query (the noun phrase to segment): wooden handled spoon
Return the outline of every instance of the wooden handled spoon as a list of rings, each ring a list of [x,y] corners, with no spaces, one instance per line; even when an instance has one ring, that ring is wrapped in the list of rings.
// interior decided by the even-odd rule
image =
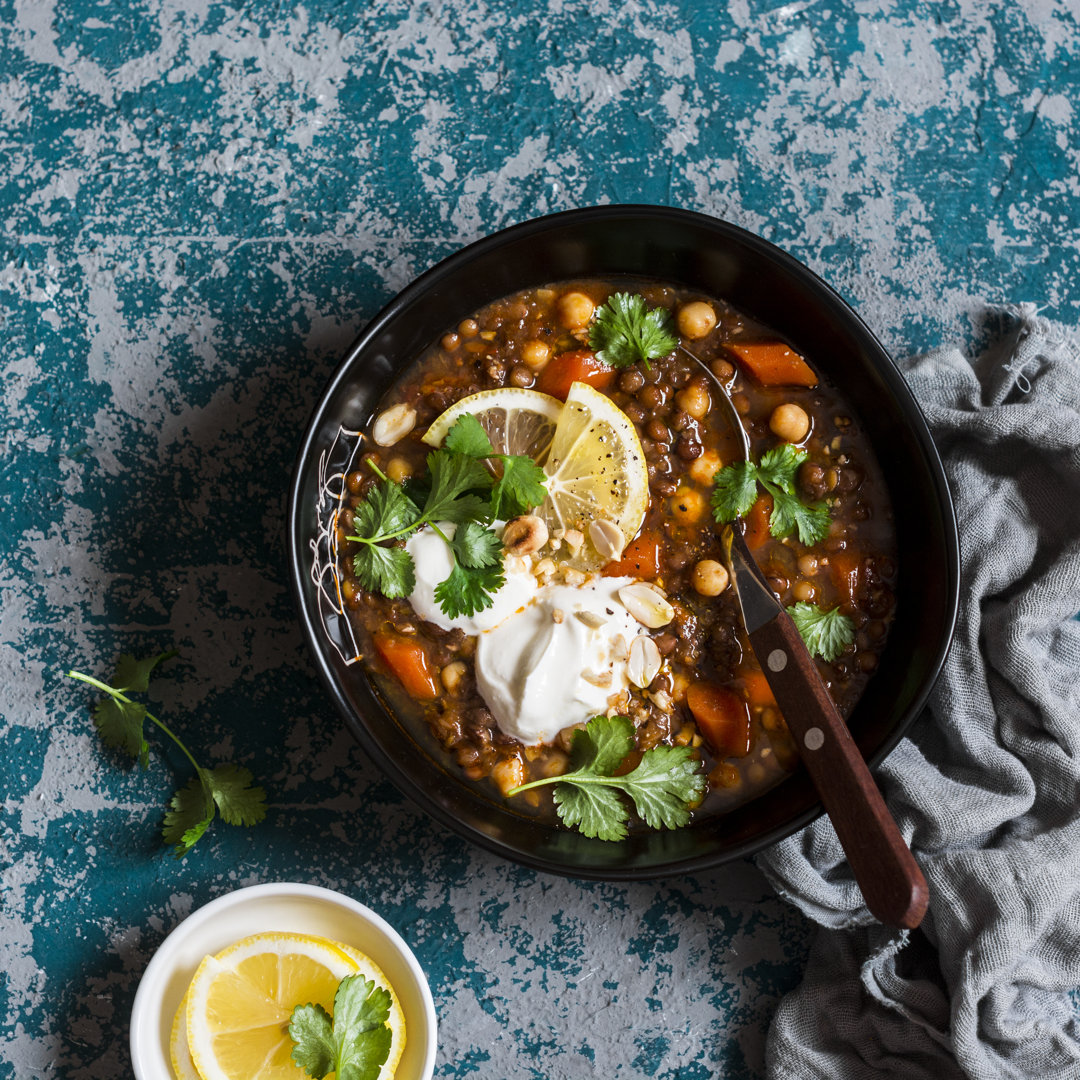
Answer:
[[[729,573],[735,587],[748,637],[801,757],[830,818],[870,912],[882,923],[912,930],[922,922],[930,897],[927,882],[899,831],[797,628],[774,594],[752,556],[738,527],[726,526],[723,538]],[[749,437],[723,383],[696,355],[680,347],[709,377],[719,390],[716,403],[725,411],[732,429],[740,436],[745,460],[750,460]]]
[[[912,929],[920,925],[930,899],[926,880],[908,848],[792,619],[778,602],[737,529],[726,526],[723,539],[731,578],[735,585],[748,637],[798,750],[830,818],[871,914],[884,924]]]

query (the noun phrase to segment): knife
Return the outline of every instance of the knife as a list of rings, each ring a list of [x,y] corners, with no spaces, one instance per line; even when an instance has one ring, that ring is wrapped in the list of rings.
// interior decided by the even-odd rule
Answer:
[[[797,748],[829,816],[871,913],[883,924],[912,929],[921,923],[930,898],[927,883],[890,813],[795,624],[779,602],[753,558],[739,529],[725,526],[722,541],[730,575],[735,588],[749,640]]]

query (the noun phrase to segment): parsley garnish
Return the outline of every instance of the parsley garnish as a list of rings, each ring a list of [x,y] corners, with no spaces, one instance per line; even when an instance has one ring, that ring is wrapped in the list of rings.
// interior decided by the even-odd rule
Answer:
[[[756,465],[750,461],[737,462],[718,471],[715,476],[711,502],[717,523],[729,523],[748,512],[756,499],[759,484],[773,497],[769,526],[772,537],[783,538],[797,532],[801,542],[808,546],[821,542],[828,534],[831,519],[825,502],[804,503],[796,492],[796,473],[808,453],[786,443],[767,451]]]
[[[837,608],[826,611],[810,603],[800,602],[786,609],[810,652],[831,663],[855,640],[854,622]]]
[[[656,746],[645,751],[636,767],[623,775],[612,775],[634,749],[634,727],[629,718],[596,716],[575,734],[571,749],[571,772],[526,783],[507,792],[509,796],[545,784],[556,784],[553,795],[559,817],[567,826],[576,826],[586,837],[617,841],[626,837],[630,810],[618,792],[629,796],[639,816],[652,828],[679,828],[689,823],[691,804],[697,802],[705,792],[706,778],[698,769],[698,759],[690,747]]]
[[[497,454],[481,424],[474,416],[464,415],[450,428],[442,448],[427,455],[428,475],[404,487],[390,480],[370,461],[380,479],[354,511],[354,535],[347,538],[363,545],[353,558],[354,571],[363,588],[393,598],[408,596],[415,586],[415,566],[407,549],[388,545],[427,524],[448,544],[454,563],[450,576],[435,588],[435,599],[447,617],[471,616],[491,606],[494,593],[505,583],[500,540],[487,526],[495,519],[508,519],[523,514],[542,503],[546,495],[543,470],[528,456]],[[451,537],[436,523],[450,523],[457,526]],[[484,463],[491,462],[496,475]]]
[[[321,1005],[312,1003],[295,1006],[288,1028],[293,1043],[292,1060],[310,1076],[320,1080],[333,1071],[337,1080],[376,1080],[389,1054],[393,1036],[388,1021],[392,997],[387,989],[358,974],[342,978],[336,993],[332,1017]]]
[[[201,767],[184,744],[167,725],[147,711],[146,706],[129,698],[126,693],[148,691],[150,674],[158,664],[177,655],[174,650],[141,660],[126,654],[118,658],[112,686],[86,674],[73,670],[66,672],[67,676],[94,686],[107,694],[94,709],[94,723],[104,744],[127,754],[138,761],[144,770],[148,767],[149,751],[144,725],[147,719],[172,740],[195,768],[195,776],[172,796],[163,827],[163,839],[174,846],[177,857],[186,855],[209,827],[216,813],[228,824],[250,826],[265,818],[265,793],[262,787],[253,785],[253,776],[248,769],[229,763],[210,769]]]
[[[674,331],[671,313],[663,307],[648,309],[641,294],[614,293],[597,310],[589,331],[589,342],[598,359],[615,367],[624,367],[641,360],[649,368],[649,360],[666,356],[678,346],[678,336]]]

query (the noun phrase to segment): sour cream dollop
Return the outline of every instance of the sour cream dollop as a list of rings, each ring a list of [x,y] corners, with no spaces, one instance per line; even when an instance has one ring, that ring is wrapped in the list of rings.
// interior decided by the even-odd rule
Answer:
[[[475,657],[477,687],[503,732],[529,745],[551,741],[561,729],[608,711],[610,697],[628,689],[627,664],[630,643],[643,629],[618,599],[618,589],[632,582],[633,578],[601,578],[579,586],[551,585],[538,589],[528,605],[479,635]]]
[[[452,557],[446,544],[433,529],[424,528],[410,536],[405,545],[414,562],[416,584],[408,599],[419,616],[445,630],[460,629],[470,635],[478,635],[495,627],[512,614],[525,606],[538,590],[537,580],[521,561],[508,558],[504,560],[506,582],[493,596],[492,606],[471,616],[461,616],[451,619],[440,608],[434,596],[435,588],[449,576],[453,569]],[[451,523],[439,523],[440,530],[449,538],[453,538],[457,526]]]

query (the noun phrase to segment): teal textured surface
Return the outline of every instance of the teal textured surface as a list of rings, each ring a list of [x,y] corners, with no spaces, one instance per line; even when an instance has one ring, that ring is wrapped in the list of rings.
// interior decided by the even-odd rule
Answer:
[[[282,524],[289,471],[303,425],[329,372],[363,323],[417,273],[476,237],[544,212],[603,202],[665,202],[721,216],[781,245],[837,287],[896,355],[980,335],[984,302],[1036,302],[1050,317],[1077,323],[1080,267],[1080,26],[1073,4],[862,2],[616,4],[526,0],[509,11],[482,3],[251,3],[0,0],[0,317],[4,331],[0,476],[0,692],[4,857],[0,916],[0,1076],[94,1078],[128,1075],[127,1018],[140,973],[165,934],[193,908],[238,885],[291,878],[341,889],[377,910],[407,938],[431,979],[441,1026],[437,1077],[556,1078],[590,1075],[663,1080],[764,1076],[764,1034],[778,998],[800,979],[810,932],[749,863],[666,883],[620,886],[551,879],[495,860],[436,827],[375,773],[329,708],[303,650],[286,583]],[[94,693],[61,677],[70,666],[107,677],[118,654],[181,650],[156,678],[150,698],[204,761],[238,759],[268,789],[269,819],[251,831],[218,826],[181,862],[158,842],[164,803],[188,775],[184,760],[155,739],[145,775],[100,748],[89,717]]]

